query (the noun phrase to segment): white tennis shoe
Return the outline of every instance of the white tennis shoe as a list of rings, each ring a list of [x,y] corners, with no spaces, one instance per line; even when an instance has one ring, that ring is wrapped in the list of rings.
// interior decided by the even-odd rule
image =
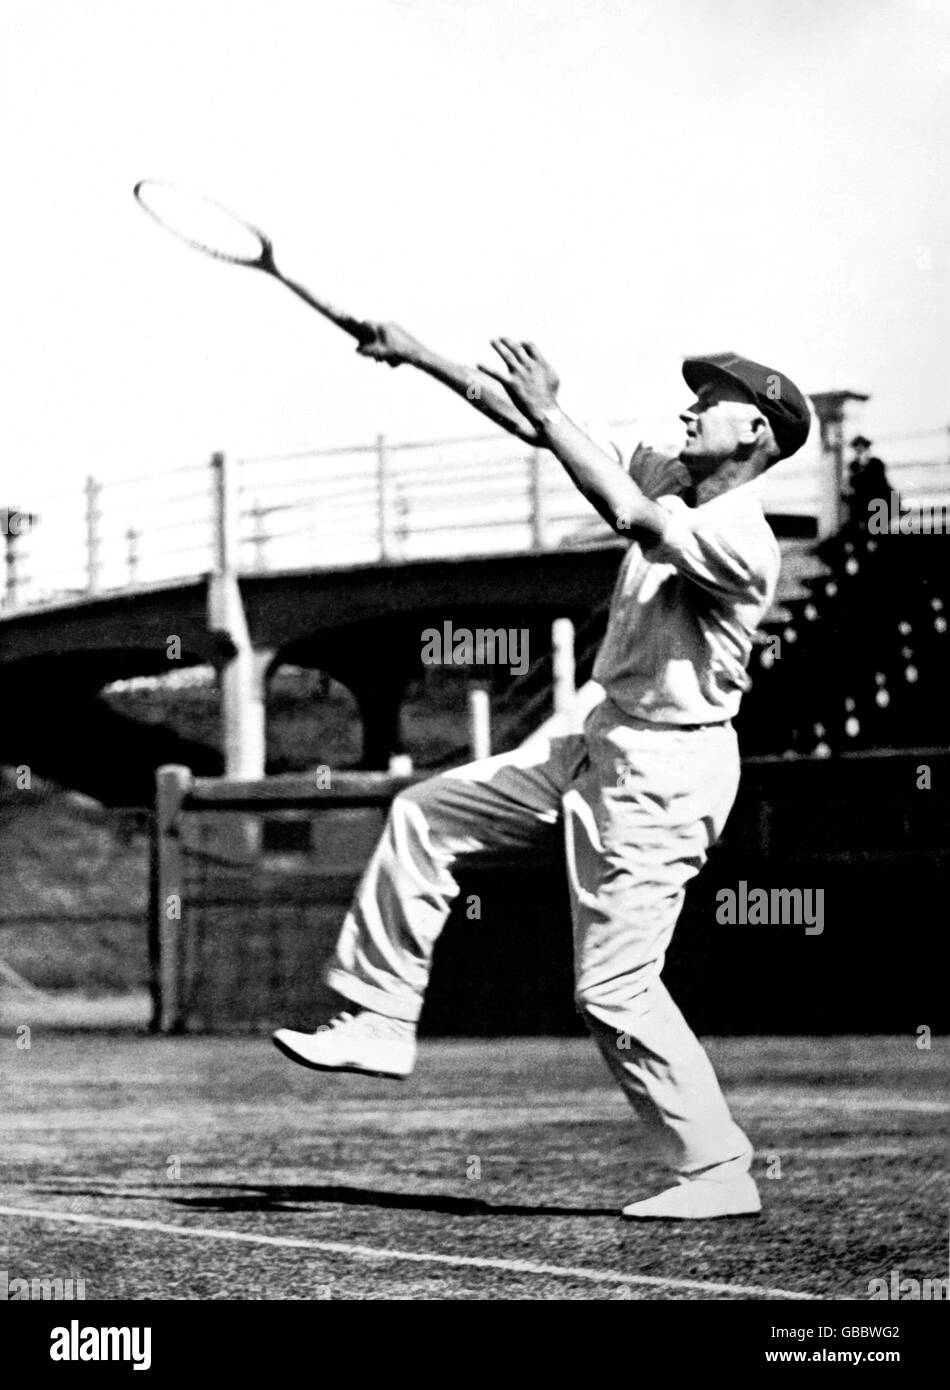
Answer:
[[[622,1217],[634,1220],[703,1220],[756,1215],[761,1212],[761,1201],[755,1181],[745,1172],[726,1180],[699,1177],[682,1182],[652,1197],[632,1203],[622,1209]]]
[[[383,1016],[366,1008],[353,1013],[345,1011],[333,1016],[311,1034],[280,1028],[273,1035],[273,1042],[282,1053],[299,1064],[318,1070],[347,1071],[391,1078],[405,1078],[412,1072],[416,1056],[415,1023]]]

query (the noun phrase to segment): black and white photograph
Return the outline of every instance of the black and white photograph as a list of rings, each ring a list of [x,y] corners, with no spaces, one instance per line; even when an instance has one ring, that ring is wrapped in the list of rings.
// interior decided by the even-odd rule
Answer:
[[[260,1304],[650,1302],[635,1336],[670,1365],[725,1338],[734,1367],[882,1363],[918,1370],[940,1313],[903,1305],[950,1300],[948,921],[950,833],[950,0],[6,0],[0,19],[2,589],[0,593],[0,1300],[33,1304],[9,1326],[28,1364],[180,1377],[212,1301],[219,1370],[241,1371],[241,1339],[280,1323],[287,1356],[340,1322],[341,1311]]]

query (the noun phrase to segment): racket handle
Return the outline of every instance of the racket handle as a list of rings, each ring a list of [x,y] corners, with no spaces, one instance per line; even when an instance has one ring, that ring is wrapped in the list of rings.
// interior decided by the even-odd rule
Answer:
[[[361,343],[372,341],[374,332],[369,324],[348,314],[326,301],[316,297],[302,285],[285,275],[274,267],[270,272],[289,289],[309,306]]]

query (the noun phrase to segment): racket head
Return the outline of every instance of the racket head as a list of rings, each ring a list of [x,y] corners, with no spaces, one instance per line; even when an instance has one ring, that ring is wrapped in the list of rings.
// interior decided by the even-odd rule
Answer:
[[[269,238],[258,228],[214,200],[163,180],[145,179],[135,185],[133,193],[141,208],[164,230],[192,248],[212,258],[228,263],[269,270],[273,269],[273,249]]]

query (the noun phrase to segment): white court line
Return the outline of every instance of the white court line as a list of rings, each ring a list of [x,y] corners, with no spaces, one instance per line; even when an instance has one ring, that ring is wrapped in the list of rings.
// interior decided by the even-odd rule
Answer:
[[[27,1219],[141,1231],[205,1240],[224,1240],[282,1248],[307,1249],[359,1258],[444,1265],[453,1267],[496,1270],[509,1273],[580,1279],[602,1284],[660,1287],[702,1292],[814,1301],[820,1301],[819,1295],[753,1285],[746,1286],[694,1280],[617,1273],[586,1268],[544,1264],[527,1261],[445,1255],[289,1237],[271,1236],[209,1228],[176,1225],[129,1218],[116,1218],[0,1205],[0,1215]]]

